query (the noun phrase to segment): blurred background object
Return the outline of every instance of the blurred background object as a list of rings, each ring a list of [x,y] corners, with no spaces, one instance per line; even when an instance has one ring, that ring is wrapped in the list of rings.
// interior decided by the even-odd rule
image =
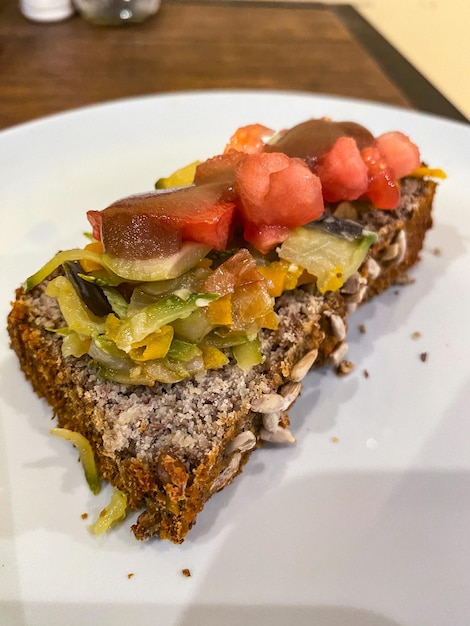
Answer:
[[[74,8],[71,0],[20,0],[20,8],[24,16],[33,21],[42,22],[55,22],[64,20],[73,15],[75,9]]]
[[[74,0],[75,5],[80,14],[86,19],[92,23],[98,25],[108,25],[112,26],[121,25],[129,23],[139,23],[144,21],[159,10],[160,0]]]
[[[455,49],[453,37],[430,27],[438,13],[428,0],[407,0],[405,24],[388,25],[396,22],[396,7],[402,0],[387,4],[379,0],[358,0],[350,4],[265,0],[164,0],[156,12],[139,25],[127,19],[125,28],[111,25],[107,28],[95,26],[77,12],[68,19],[51,24],[29,21],[22,16],[17,0],[0,0],[0,82],[1,86],[0,129],[58,112],[116,99],[168,92],[214,89],[260,89],[297,91],[362,99],[405,107],[465,121],[470,114],[470,99],[468,74],[463,67],[469,57]],[[462,0],[449,0],[447,26],[459,20],[452,7]],[[438,49],[432,52],[443,60],[433,69],[427,50],[438,44]],[[379,11],[379,3],[382,17],[375,16],[373,25],[364,12]],[[459,89],[449,89],[451,76]],[[450,82],[441,80],[446,67]],[[411,50],[404,49],[405,37]],[[418,5],[424,8],[421,16]],[[434,0],[437,5],[445,0]]]

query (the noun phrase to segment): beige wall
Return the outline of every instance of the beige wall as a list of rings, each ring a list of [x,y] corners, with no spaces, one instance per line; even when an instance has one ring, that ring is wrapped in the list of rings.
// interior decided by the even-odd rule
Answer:
[[[354,4],[367,19],[427,78],[470,119],[470,0],[388,0],[355,0]]]
[[[438,89],[465,115],[470,118],[470,0],[350,0],[344,4],[352,4],[392,44]],[[342,0],[321,0],[325,3],[340,4]],[[307,2],[310,0],[294,0]]]

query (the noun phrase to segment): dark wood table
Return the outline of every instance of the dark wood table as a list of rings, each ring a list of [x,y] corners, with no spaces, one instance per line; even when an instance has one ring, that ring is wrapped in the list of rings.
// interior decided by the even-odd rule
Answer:
[[[16,0],[3,0],[0,10],[0,129],[47,115],[81,106],[129,96],[211,88],[244,88],[297,90],[367,99],[425,110],[461,120],[465,118],[402,57],[349,5],[196,0],[164,0],[158,13],[143,24],[118,27],[93,26],[78,15],[60,23],[44,24],[30,22],[20,14]]]

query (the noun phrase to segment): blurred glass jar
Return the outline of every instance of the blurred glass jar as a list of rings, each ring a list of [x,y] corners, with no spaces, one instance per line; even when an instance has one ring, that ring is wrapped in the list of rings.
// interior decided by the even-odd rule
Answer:
[[[122,25],[128,23],[138,23],[142,22],[157,12],[160,6],[161,0],[74,0],[74,4],[81,15],[93,24],[102,25]]]

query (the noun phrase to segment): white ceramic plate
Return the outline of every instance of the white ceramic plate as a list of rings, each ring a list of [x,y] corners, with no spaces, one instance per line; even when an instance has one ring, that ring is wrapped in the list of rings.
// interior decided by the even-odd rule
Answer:
[[[363,122],[375,133],[393,129],[405,130],[420,146],[424,160],[447,171],[449,178],[440,185],[435,207],[435,225],[426,240],[421,265],[414,270],[415,284],[386,293],[351,317],[350,354],[356,369],[344,379],[324,370],[309,374],[305,392],[291,412],[292,428],[299,441],[295,446],[255,452],[241,478],[210,501],[183,546],[157,541],[138,543],[129,532],[130,520],[100,539],[88,534],[82,512],[93,518],[107,501],[109,492],[91,496],[71,446],[48,435],[52,415],[23,379],[3,327],[0,348],[1,426],[0,438],[1,502],[0,623],[14,626],[167,625],[244,625],[467,626],[470,613],[470,371],[469,346],[470,202],[469,179],[470,127],[443,119],[369,103],[309,95],[261,92],[206,92],[139,98],[79,110],[9,129],[0,134],[1,287],[2,319],[6,316],[15,287],[60,248],[82,245],[86,209],[103,207],[120,196],[151,188],[155,179],[192,160],[218,153],[237,126],[257,121],[279,129],[318,115]]]

